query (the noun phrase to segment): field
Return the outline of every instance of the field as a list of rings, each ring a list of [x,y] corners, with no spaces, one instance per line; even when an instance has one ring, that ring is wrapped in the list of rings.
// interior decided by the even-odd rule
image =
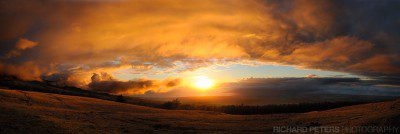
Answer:
[[[0,89],[0,133],[136,133],[140,132],[149,133],[172,133],[181,132],[218,133],[238,133],[251,132],[258,133],[272,132],[274,126],[303,126],[307,127],[314,126],[366,126],[370,125],[379,126],[399,126],[400,122],[400,100],[366,104],[345,107],[323,111],[316,111],[304,113],[288,114],[250,115],[232,115],[214,112],[191,110],[167,110],[147,107],[92,98],[26,91]]]

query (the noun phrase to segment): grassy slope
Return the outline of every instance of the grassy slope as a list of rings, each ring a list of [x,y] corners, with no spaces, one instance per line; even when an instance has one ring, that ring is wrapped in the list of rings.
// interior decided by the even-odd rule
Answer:
[[[44,133],[48,132],[67,133],[119,133],[124,132],[128,133],[137,132],[169,132],[173,133],[177,131],[200,132],[227,132],[225,131],[238,132],[244,131],[259,132],[272,131],[272,126],[283,125],[301,126],[322,125],[398,125],[400,118],[400,100],[394,101],[368,104],[346,107],[324,111],[299,114],[250,115],[231,115],[205,111],[165,110],[109,101],[91,98],[45,93],[0,89],[0,133],[13,133],[17,132]]]
[[[51,93],[67,95],[78,96],[94,98],[106,100],[116,101],[118,96],[106,93],[101,93],[88,90],[84,90],[79,88],[74,87],[62,86],[58,86],[50,83],[50,82],[28,81],[24,81],[12,76],[10,76],[0,75],[0,88],[15,90],[32,91],[36,92]],[[124,97],[127,103],[138,105],[150,106],[159,105],[163,103],[159,101],[146,100],[141,98],[133,97]]]
[[[238,105],[242,104],[249,105],[263,105],[289,104],[308,103],[331,102],[375,102],[393,100],[397,98],[393,96],[384,96],[362,95],[357,95],[335,94],[321,94],[309,95],[302,96],[300,94],[293,96],[288,96],[283,94],[279,94],[281,95],[266,97],[261,97],[257,98],[255,97],[233,96],[202,96],[182,97],[178,97],[181,102],[185,104],[208,105]],[[171,97],[169,98],[144,98],[149,100],[170,101],[176,98]],[[288,98],[282,98],[286,96]]]

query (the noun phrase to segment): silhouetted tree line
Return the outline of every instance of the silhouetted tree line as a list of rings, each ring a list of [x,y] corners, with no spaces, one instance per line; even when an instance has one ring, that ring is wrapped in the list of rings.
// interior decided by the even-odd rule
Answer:
[[[178,109],[181,105],[181,103],[179,99],[177,98],[171,101],[168,101],[164,103],[160,106],[160,108],[169,109]]]
[[[168,109],[191,110],[200,110],[220,112],[230,114],[248,115],[257,114],[266,114],[289,113],[300,113],[314,111],[318,111],[331,109],[336,108],[358,104],[367,103],[368,102],[331,102],[309,103],[287,104],[265,105],[254,105],[256,106],[248,105],[231,105],[219,106],[203,105],[185,104],[181,104],[179,100],[177,99],[171,101],[165,102],[160,108]]]
[[[300,113],[312,111],[318,111],[331,109],[336,108],[353,105],[360,104],[362,103],[360,102],[322,102],[320,103],[308,103],[290,104],[270,105],[256,106],[236,105],[221,106],[215,109],[217,110],[217,111],[230,114],[239,114],[243,115],[258,114],[265,114],[286,113]]]

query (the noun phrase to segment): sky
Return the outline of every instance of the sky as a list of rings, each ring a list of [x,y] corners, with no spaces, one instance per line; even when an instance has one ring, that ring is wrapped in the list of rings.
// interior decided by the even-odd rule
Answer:
[[[348,0],[218,0],[105,0],[98,1],[86,0],[5,0],[0,2],[0,73],[31,81],[50,81],[59,85],[73,86],[85,89],[116,94],[144,95],[149,94],[165,94],[191,88],[200,76],[205,77],[215,84],[214,89],[231,87],[232,91],[242,92],[234,89],[241,86],[226,86],[235,83],[245,84],[253,78],[270,79],[257,84],[261,87],[265,87],[263,82],[275,81],[277,86],[292,78],[311,78],[316,79],[333,78],[335,84],[350,86],[355,84],[374,88],[396,88],[400,80],[400,13],[400,1],[388,0],[379,1],[371,0],[356,1]],[[324,87],[318,79],[314,84]],[[357,78],[349,83],[346,78]],[[294,82],[307,83],[301,80]],[[191,96],[197,93],[186,93]]]
[[[182,73],[174,73],[152,74],[133,74],[129,73],[131,69],[121,70],[114,73],[114,76],[120,79],[127,80],[138,78],[145,77],[153,79],[163,79],[176,76],[180,77],[201,76],[203,75],[224,82],[230,82],[239,80],[245,78],[252,78],[250,77],[259,78],[271,78],[294,77],[306,77],[309,75],[315,75],[321,77],[358,77],[363,78],[363,76],[359,76],[341,72],[328,71],[315,69],[307,69],[295,67],[294,66],[276,65],[267,64],[253,65],[233,64],[228,66],[214,65]]]

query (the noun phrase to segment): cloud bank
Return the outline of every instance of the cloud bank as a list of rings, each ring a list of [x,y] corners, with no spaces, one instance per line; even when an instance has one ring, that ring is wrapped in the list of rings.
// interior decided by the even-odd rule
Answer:
[[[399,83],[396,85],[388,85],[380,81],[372,80],[362,80],[358,78],[340,78],[336,77],[314,78],[309,78],[305,77],[303,78],[252,78],[244,79],[238,82],[228,83],[222,87],[226,89],[226,93],[230,93],[240,97],[249,98],[258,98],[265,101],[267,103],[289,103],[310,102],[333,101],[356,101],[381,98],[389,97],[396,97],[400,96]]]
[[[153,91],[158,90],[156,91],[161,92],[168,89],[179,85],[179,79],[170,79],[163,81],[165,82],[160,82],[153,80],[141,79],[125,81],[120,81],[114,78],[109,74],[105,73],[97,74],[95,72],[91,78],[91,83],[88,84],[89,89],[100,92],[110,93],[117,94],[142,94],[148,91]]]
[[[235,82],[224,83],[213,88],[206,92],[179,87],[172,88],[172,89],[165,92],[155,92],[151,90],[143,94],[135,96],[154,98],[182,98],[184,102],[191,103],[224,104],[241,104],[254,105],[277,104],[299,103],[308,102],[323,102],[346,101],[374,101],[392,99],[398,98],[400,95],[400,83],[396,83],[377,80],[365,80],[358,78],[334,77],[307,77],[287,78],[248,78]],[[213,98],[215,99],[207,99],[207,96]],[[204,97],[204,99],[195,99]]]

